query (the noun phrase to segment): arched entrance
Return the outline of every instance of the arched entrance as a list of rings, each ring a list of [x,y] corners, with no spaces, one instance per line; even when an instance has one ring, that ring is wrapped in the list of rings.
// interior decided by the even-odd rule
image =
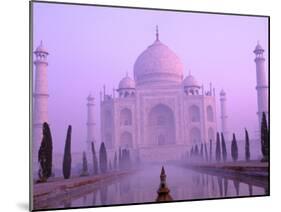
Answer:
[[[120,125],[124,126],[128,126],[132,125],[132,114],[131,110],[127,109],[129,108],[125,108],[121,110],[120,115]]]
[[[161,145],[172,144],[176,142],[175,139],[175,123],[173,111],[167,106],[163,104],[159,104],[152,108],[148,114],[148,129],[147,127],[148,134],[147,139],[148,137],[147,144],[150,145]]]

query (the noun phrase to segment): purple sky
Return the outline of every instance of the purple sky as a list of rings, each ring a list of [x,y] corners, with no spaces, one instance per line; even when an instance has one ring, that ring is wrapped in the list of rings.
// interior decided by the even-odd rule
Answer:
[[[207,88],[211,81],[216,89],[217,97],[217,117],[219,129],[220,125],[219,113],[220,111],[218,94],[222,87],[227,92],[227,106],[229,121],[229,131],[237,133],[238,137],[244,136],[243,128],[247,126],[251,137],[257,129],[256,75],[253,50],[258,40],[265,50],[266,66],[268,45],[267,18],[251,17],[159,11],[127,9],[40,3],[34,3],[34,37],[33,44],[35,49],[42,39],[50,54],[48,58],[49,64],[48,71],[49,97],[49,116],[54,144],[54,152],[63,151],[68,123],[73,126],[73,150],[81,151],[85,147],[86,133],[86,98],[91,90],[96,99],[96,130],[99,137],[99,93],[105,83],[107,91],[111,93],[113,87],[117,88],[119,82],[126,72],[133,77],[133,66],[137,56],[155,40],[155,25],[159,25],[160,40],[171,48],[180,58],[184,65],[184,71],[185,77],[190,70],[197,80]]]

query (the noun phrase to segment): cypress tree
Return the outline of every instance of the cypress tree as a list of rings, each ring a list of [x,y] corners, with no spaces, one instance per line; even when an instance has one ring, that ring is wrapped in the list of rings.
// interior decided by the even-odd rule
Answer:
[[[233,132],[233,137],[231,145],[231,153],[233,161],[237,161],[238,157],[238,148],[236,138],[235,139],[235,135]]]
[[[117,153],[115,151],[114,158],[114,166],[113,164],[114,170],[117,170]]]
[[[107,171],[107,155],[106,148],[104,142],[102,142],[100,148],[99,154],[100,168],[101,173],[106,173]]]
[[[52,172],[52,139],[51,132],[49,126],[46,122],[45,123],[44,121],[42,131],[43,129],[43,135],[41,145],[39,149],[38,156],[38,161],[40,165],[39,174],[39,178],[41,182],[44,182],[51,176]]]
[[[122,154],[120,146],[119,149],[118,159],[119,165],[119,169],[122,169]]]
[[[127,153],[127,158],[128,164],[128,168],[131,168],[131,160],[130,151],[128,148]]]
[[[83,152],[82,161],[82,171],[81,176],[88,176],[88,164],[86,154],[87,153]]]
[[[203,143],[201,143],[200,152],[200,156],[203,161],[204,156],[203,155]]]
[[[217,131],[216,142],[216,160],[217,162],[221,161],[221,154],[220,141],[220,137],[218,132]]]
[[[204,146],[205,156],[205,160],[208,161],[209,160],[207,148],[207,144],[205,142]]]
[[[265,113],[264,111],[262,115],[261,130],[261,148],[263,157],[261,161],[263,162],[267,162],[269,159],[269,131],[267,126],[267,122]]]
[[[209,156],[210,154],[209,159],[210,163],[212,160],[212,140],[210,138],[210,148],[209,153],[210,151]]]
[[[65,145],[64,153],[63,164],[63,173],[64,179],[69,179],[71,175],[71,134],[72,128],[70,124],[68,127],[66,140]]]
[[[249,161],[250,159],[250,149],[249,138],[247,129],[245,129],[245,157],[246,161]]]
[[[125,153],[127,153],[126,149],[123,149],[122,151],[121,158],[122,164],[122,168],[125,168],[126,170],[127,166],[127,154]]]
[[[221,140],[222,144],[221,142],[222,146],[222,153],[223,161],[225,162],[227,159],[227,153],[226,146],[223,133],[221,133]]]
[[[199,152],[197,144],[196,143],[194,153],[196,160],[199,155]]]
[[[98,174],[98,164],[97,157],[94,145],[94,142],[91,142],[92,153],[93,161],[93,174],[96,175]]]
[[[190,157],[193,158],[194,154],[194,151],[192,146],[190,153]]]

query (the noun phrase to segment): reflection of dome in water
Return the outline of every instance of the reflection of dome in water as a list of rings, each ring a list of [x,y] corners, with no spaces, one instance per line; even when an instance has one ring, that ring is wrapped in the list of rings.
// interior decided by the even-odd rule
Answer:
[[[136,81],[137,85],[145,84],[149,83],[158,82],[164,82],[181,83],[183,76],[183,65],[177,55],[166,45],[159,41],[158,34],[157,30],[156,38],[155,42],[139,55],[134,65],[134,77]]]

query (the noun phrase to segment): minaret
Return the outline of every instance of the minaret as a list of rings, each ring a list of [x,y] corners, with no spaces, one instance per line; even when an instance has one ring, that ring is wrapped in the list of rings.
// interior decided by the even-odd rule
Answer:
[[[257,95],[258,111],[257,113],[259,121],[259,126],[261,125],[262,115],[263,112],[267,113],[266,114],[267,122],[268,120],[268,86],[266,78],[265,68],[264,61],[265,63],[265,59],[263,55],[264,50],[258,42],[256,47],[255,48],[254,52],[256,56],[255,58],[256,68],[256,73],[257,87],[256,85]]]
[[[91,142],[93,142],[95,141],[94,130],[95,125],[94,118],[94,98],[90,93],[89,96],[87,98],[87,132],[86,149],[89,154],[91,151]],[[89,156],[88,157],[89,159]]]
[[[222,89],[220,93],[220,100],[221,116],[221,128],[222,132],[224,135],[225,140],[228,140],[228,131],[227,120],[228,116],[227,118],[226,103],[226,94],[224,90]]]
[[[166,176],[165,171],[163,165],[162,167],[160,177],[160,184],[157,194],[158,192],[158,197],[156,199],[157,202],[162,202],[171,201],[173,200],[169,193],[170,191],[166,184]]]
[[[32,157],[33,163],[33,174],[37,174],[39,166],[38,161],[38,151],[41,143],[42,135],[42,126],[44,122],[48,122],[48,100],[49,96],[48,92],[47,69],[48,64],[47,59],[48,53],[43,44],[42,40],[39,45],[34,52],[35,56],[35,62],[34,60],[35,70],[35,78],[33,97],[33,142],[32,147],[33,153]]]

